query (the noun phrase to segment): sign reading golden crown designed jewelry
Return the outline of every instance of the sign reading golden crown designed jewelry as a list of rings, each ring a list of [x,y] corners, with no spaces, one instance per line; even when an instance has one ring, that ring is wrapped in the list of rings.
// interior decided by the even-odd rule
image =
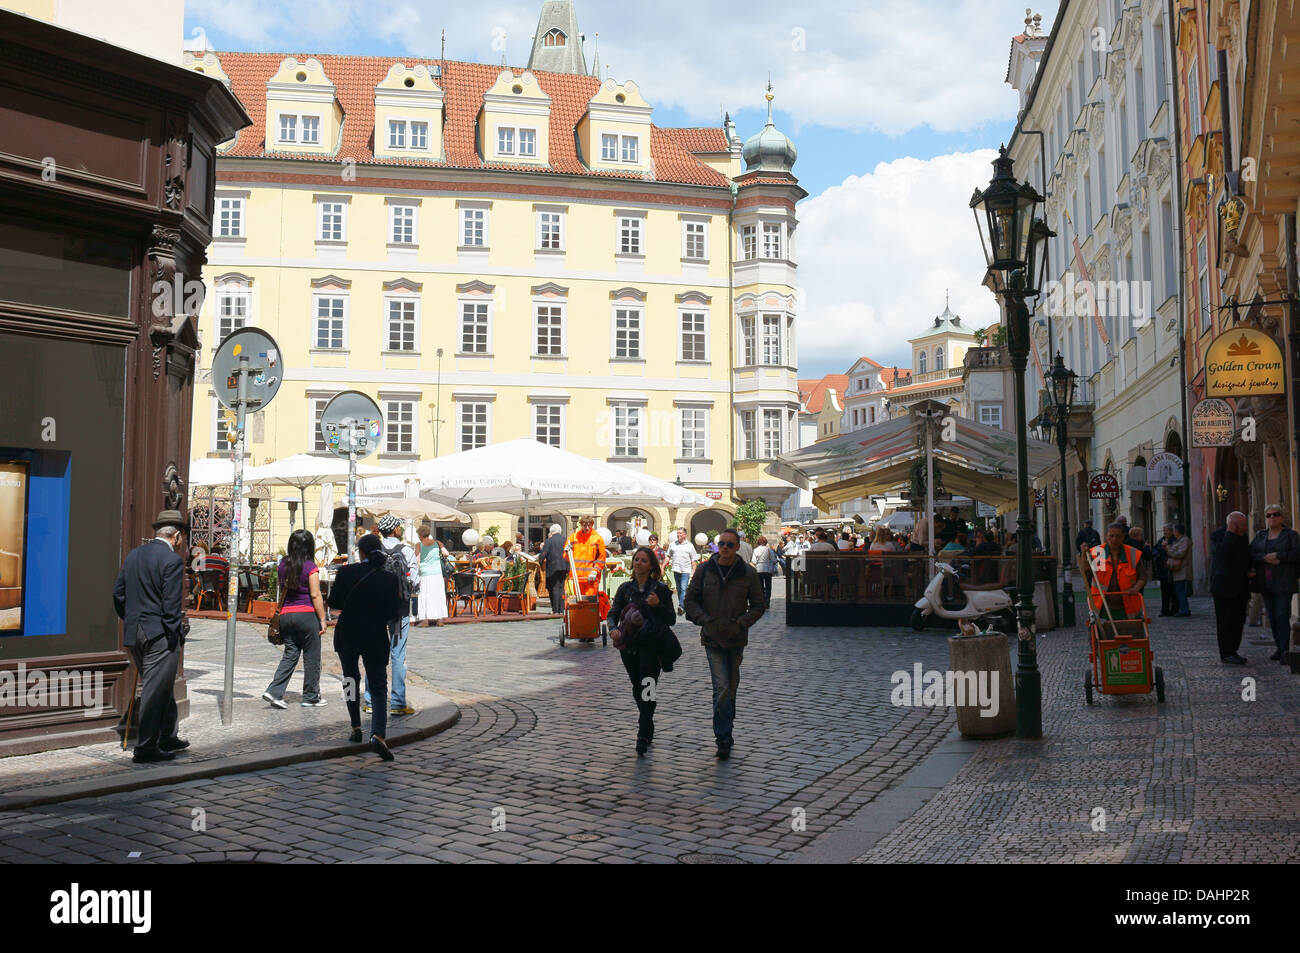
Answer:
[[[1226,331],[1211,342],[1205,358],[1207,397],[1234,397],[1283,394],[1285,390],[1283,357],[1279,346],[1266,334],[1256,329],[1238,326]]]

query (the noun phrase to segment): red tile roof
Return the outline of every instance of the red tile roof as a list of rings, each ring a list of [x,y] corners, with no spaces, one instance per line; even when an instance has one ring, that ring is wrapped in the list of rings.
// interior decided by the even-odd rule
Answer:
[[[533,173],[572,174],[613,179],[645,180],[640,172],[594,171],[583,165],[577,153],[574,129],[600,85],[600,80],[591,76],[533,71],[541,88],[551,99],[548,167],[486,162],[478,154],[475,131],[484,95],[505,67],[441,60],[442,75],[435,80],[444,92],[444,162],[374,157],[374,91],[396,61],[414,66],[419,60],[374,57],[303,54],[224,52],[216,54],[231,83],[232,90],[253,120],[226,155],[242,157],[284,156],[299,160],[335,162],[349,158],[363,164],[516,170]],[[287,55],[304,60],[310,55],[320,62],[327,78],[335,85],[337,98],[344,114],[342,139],[338,152],[314,157],[266,149],[266,84]],[[657,181],[727,188],[728,179],[695,158],[675,133],[687,133],[686,140],[693,141],[696,130],[667,130],[652,126],[650,149]]]
[[[911,378],[911,373],[909,369],[891,368],[882,368],[879,376],[883,386],[886,388],[892,388],[897,384],[900,386],[905,385]]]
[[[664,129],[666,133],[685,149],[693,154],[706,153],[722,153],[730,151],[724,130],[716,127],[687,127],[681,128]]]
[[[817,380],[799,380],[800,395],[809,413],[820,413],[823,407],[827,390],[832,389],[842,397],[847,389],[848,385],[848,376],[840,374],[831,374]],[[807,384],[807,396],[805,397],[805,388]]]

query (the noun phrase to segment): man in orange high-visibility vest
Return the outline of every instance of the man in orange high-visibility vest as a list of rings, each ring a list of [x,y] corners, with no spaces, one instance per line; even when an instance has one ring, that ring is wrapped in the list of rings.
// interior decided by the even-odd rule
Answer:
[[[566,548],[570,554],[581,595],[597,595],[599,578],[607,556],[605,543],[601,537],[594,529],[594,517],[588,515],[580,517],[578,530],[570,536]]]
[[[1102,618],[1108,618],[1103,612],[1101,593],[1105,593],[1111,616],[1117,619],[1145,619],[1145,612],[1142,591],[1149,579],[1150,569],[1138,548],[1124,544],[1126,532],[1124,525],[1116,523],[1108,527],[1105,544],[1092,547],[1088,553],[1087,573],[1093,582],[1088,591],[1093,610]]]

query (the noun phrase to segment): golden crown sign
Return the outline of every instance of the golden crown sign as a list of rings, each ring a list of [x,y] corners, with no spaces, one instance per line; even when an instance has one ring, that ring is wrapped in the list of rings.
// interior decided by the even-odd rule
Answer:
[[[1237,327],[1229,330],[1215,338],[1207,349],[1205,363],[1207,397],[1239,397],[1280,394],[1285,393],[1284,362],[1280,347],[1271,337],[1258,329]]]

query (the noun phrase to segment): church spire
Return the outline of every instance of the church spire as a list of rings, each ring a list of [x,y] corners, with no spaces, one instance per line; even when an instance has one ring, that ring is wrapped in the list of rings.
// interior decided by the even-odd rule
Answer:
[[[532,50],[527,64],[529,69],[584,75],[588,72],[582,50],[582,36],[579,32],[575,4],[570,0],[547,0],[543,4],[534,36]]]
[[[591,75],[600,78],[600,64],[598,46],[598,41],[599,33],[595,32],[593,42],[593,57]]]

